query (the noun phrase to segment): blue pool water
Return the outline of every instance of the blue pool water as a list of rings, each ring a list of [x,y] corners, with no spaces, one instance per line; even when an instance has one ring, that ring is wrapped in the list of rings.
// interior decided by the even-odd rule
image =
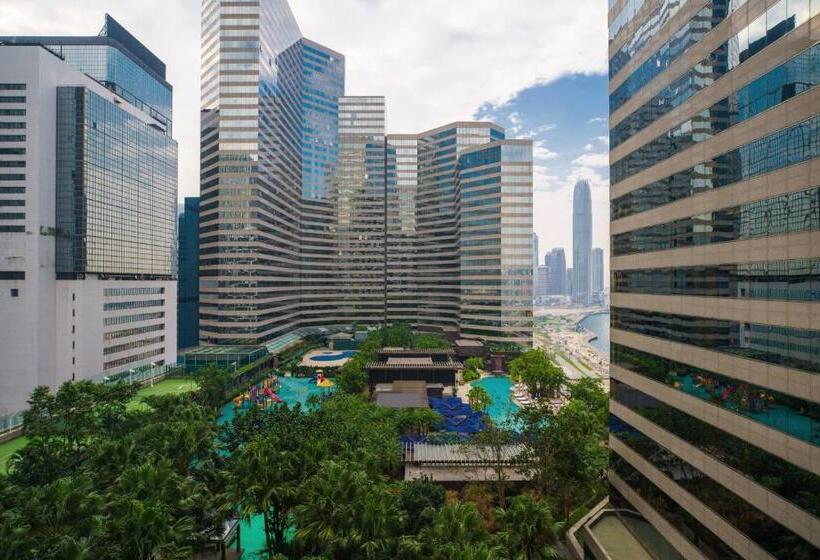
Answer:
[[[309,359],[310,361],[321,362],[330,362],[353,357],[358,352],[354,350],[346,350],[344,351],[335,352],[331,352],[310,356]]]
[[[496,425],[502,427],[507,427],[515,429],[518,427],[518,423],[514,417],[520,407],[511,400],[510,388],[514,385],[508,376],[492,376],[473,382],[472,385],[483,387],[491,395],[492,403],[487,412]]]

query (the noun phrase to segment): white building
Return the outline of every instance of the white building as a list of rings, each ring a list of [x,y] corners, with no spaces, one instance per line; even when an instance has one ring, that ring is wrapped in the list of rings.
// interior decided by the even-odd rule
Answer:
[[[24,410],[31,391],[40,384],[55,387],[70,379],[98,378],[142,367],[176,362],[176,281],[171,263],[176,224],[177,150],[170,128],[170,86],[164,80],[164,65],[109,17],[101,36],[88,38],[0,38],[0,334],[0,419]],[[153,92],[139,90],[148,79]],[[112,76],[94,74],[95,68]]]

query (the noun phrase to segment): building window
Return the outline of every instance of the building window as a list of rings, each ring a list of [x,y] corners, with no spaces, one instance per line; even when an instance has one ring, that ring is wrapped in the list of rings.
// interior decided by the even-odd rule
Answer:
[[[19,289],[17,288],[12,288],[11,287],[10,292],[11,297],[15,298],[19,297]]]

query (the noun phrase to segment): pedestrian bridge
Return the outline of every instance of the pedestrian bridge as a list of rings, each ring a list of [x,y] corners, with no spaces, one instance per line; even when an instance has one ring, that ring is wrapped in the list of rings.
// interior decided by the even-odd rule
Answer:
[[[403,451],[404,475],[405,480],[413,480],[424,478],[437,482],[485,482],[497,480],[500,472],[507,481],[521,481],[529,479],[521,469],[521,463],[519,459],[524,450],[524,445],[506,445],[496,448],[489,446],[477,446],[470,444],[449,444],[405,443]]]

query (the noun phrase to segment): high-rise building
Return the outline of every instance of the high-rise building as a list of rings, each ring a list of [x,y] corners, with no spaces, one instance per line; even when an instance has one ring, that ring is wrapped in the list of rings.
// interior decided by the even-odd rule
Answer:
[[[233,0],[203,0],[200,274],[200,339],[210,343],[266,343],[301,327],[402,321],[443,334],[532,344],[532,166],[526,142],[505,140],[504,130],[494,124],[457,122],[418,134],[385,135],[385,99],[380,96],[344,96],[344,56],[303,38],[286,0],[267,0],[256,6],[237,7]],[[481,190],[472,178],[480,176],[484,182]],[[522,230],[527,224],[526,242],[522,248]],[[460,172],[468,164],[471,175]]]
[[[573,276],[571,296],[574,303],[585,305],[590,304],[592,277],[591,255],[592,251],[592,216],[590,187],[588,182],[583,180],[576,183],[573,195]]]
[[[602,248],[593,248],[591,256],[591,290],[593,295],[596,296],[600,294],[604,291],[604,254]]]
[[[548,268],[548,276],[547,280],[546,295],[569,295],[567,279],[567,271],[565,253],[563,248],[553,248],[550,252],[545,255],[545,263]]]
[[[177,175],[177,146],[171,135],[172,88],[165,79],[165,65],[108,15],[102,32],[94,37],[0,37],[0,297],[0,417],[25,409],[27,397],[38,384],[55,387],[66,380],[96,378],[176,361],[176,283],[173,251],[176,239]]]
[[[199,197],[185,197],[183,209],[179,216],[178,227],[178,288],[177,311],[177,347],[180,349],[198,346],[199,336]]]
[[[532,236],[533,263],[533,269],[538,267],[540,263],[539,260],[540,259],[539,238],[537,234],[533,231]]]
[[[820,88],[820,0],[716,1],[699,2],[610,2],[610,108],[612,320],[610,501],[617,507],[641,512],[685,558],[820,558],[820,459],[820,306]]]
[[[549,295],[549,288],[550,267],[543,265],[536,268],[535,278],[533,284],[533,295],[537,298],[544,297]]]

